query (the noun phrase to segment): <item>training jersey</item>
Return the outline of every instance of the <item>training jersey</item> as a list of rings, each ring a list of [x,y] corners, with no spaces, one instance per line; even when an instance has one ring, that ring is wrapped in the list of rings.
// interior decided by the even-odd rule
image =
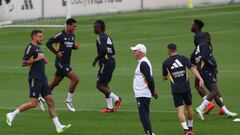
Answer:
[[[136,98],[141,97],[145,97],[150,98],[152,97],[152,93],[155,89],[154,82],[152,75],[152,67],[150,62],[147,57],[144,57],[139,60],[138,59],[138,64],[136,68],[134,73],[133,86],[134,93]]]
[[[115,51],[111,37],[106,34],[103,32],[99,34],[96,41],[97,53],[97,57],[95,59],[96,62],[98,60],[100,64],[107,62],[110,58],[111,60],[115,54]]]
[[[207,71],[213,73],[215,73],[217,66],[217,64],[212,52],[212,46],[210,44],[203,42],[197,46],[195,50],[195,59],[198,71],[201,72]]]
[[[67,34],[64,30],[58,33],[54,36],[48,40],[47,44],[46,44],[49,49],[55,54],[62,51],[63,52],[63,56],[60,58],[56,57],[55,62],[57,63],[61,63],[63,65],[70,65],[71,59],[72,49],[76,49],[75,46],[75,35],[73,33],[69,34]],[[53,44],[55,45],[53,48]]]
[[[173,94],[182,93],[184,93],[191,90],[189,82],[188,74],[187,69],[191,69],[193,67],[191,63],[187,57],[179,55],[173,55],[175,56],[171,56],[163,62],[162,67],[162,74],[163,76],[167,76],[171,83],[171,87],[172,91]]]
[[[33,79],[31,78],[38,79],[45,79],[47,78],[45,74],[45,63],[43,59],[38,61],[37,61],[33,63],[28,67],[30,67],[29,74],[29,79]],[[40,48],[40,47],[37,46],[32,44],[31,42],[26,48],[23,56],[23,60],[36,59],[38,56],[38,54],[43,54],[43,53]]]

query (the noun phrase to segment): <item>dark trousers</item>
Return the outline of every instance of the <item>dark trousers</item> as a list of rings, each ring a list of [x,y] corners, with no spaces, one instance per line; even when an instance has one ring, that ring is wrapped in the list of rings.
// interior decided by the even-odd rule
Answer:
[[[148,135],[152,135],[152,131],[151,124],[149,117],[149,112],[150,100],[152,99],[145,97],[138,97],[140,98],[136,98],[137,102],[138,110],[140,119],[145,132]]]

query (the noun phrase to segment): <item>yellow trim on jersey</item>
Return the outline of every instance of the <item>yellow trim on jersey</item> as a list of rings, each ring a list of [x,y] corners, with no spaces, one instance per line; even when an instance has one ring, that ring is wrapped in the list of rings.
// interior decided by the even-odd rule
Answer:
[[[174,84],[174,81],[169,70],[166,68],[167,72],[168,72],[168,76],[167,76],[170,81]]]
[[[201,69],[204,67],[205,63],[204,61],[201,61]]]
[[[55,43],[55,47],[56,51],[59,51],[60,47],[60,42],[56,42],[58,43]]]
[[[108,60],[108,56],[109,55],[105,54],[105,59]]]

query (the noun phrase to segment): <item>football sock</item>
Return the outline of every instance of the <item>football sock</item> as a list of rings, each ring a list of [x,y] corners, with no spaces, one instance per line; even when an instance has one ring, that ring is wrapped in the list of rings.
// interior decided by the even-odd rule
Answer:
[[[229,113],[230,111],[225,107],[227,106],[222,106],[222,108],[225,113]]]
[[[203,99],[204,101],[207,97],[207,95],[203,97]]]
[[[190,126],[192,129],[193,125],[193,120],[187,120],[187,124],[189,128]]]
[[[68,92],[68,93],[66,101],[68,102],[72,102],[73,93]]]
[[[186,122],[182,122],[181,124],[184,130],[188,130],[188,127]]]
[[[204,110],[209,103],[209,102],[206,98],[198,108],[202,111]]]
[[[62,126],[62,125],[59,121],[58,117],[55,117],[52,119],[54,123],[56,128],[61,128]]]
[[[115,101],[115,102],[119,100],[119,97],[112,92],[111,92],[109,96],[110,97]]]
[[[107,108],[109,109],[113,109],[112,98],[106,98]]]
[[[13,113],[12,111],[12,116],[15,117],[18,113],[19,115],[20,111],[18,107]]]

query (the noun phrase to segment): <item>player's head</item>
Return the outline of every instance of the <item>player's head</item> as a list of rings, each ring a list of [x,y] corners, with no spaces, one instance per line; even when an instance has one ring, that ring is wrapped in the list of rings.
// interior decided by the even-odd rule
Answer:
[[[40,45],[42,43],[43,39],[43,32],[40,30],[32,30],[31,35],[32,41],[36,43],[38,44],[36,45]]]
[[[177,54],[177,48],[176,44],[172,43],[171,43],[166,47],[168,48],[168,52],[169,56],[172,56]]]
[[[97,34],[102,33],[100,32],[105,32],[105,26],[106,28],[105,23],[103,20],[97,20],[96,22],[95,20],[94,27],[94,33]]]
[[[145,46],[146,45],[140,44],[135,45],[137,46],[131,47],[131,49],[133,52],[134,58],[138,60],[139,60],[146,55],[147,50]]]
[[[201,31],[201,30],[204,26],[204,22],[201,20],[197,19],[196,18],[193,22],[191,29],[192,32],[196,32]]]
[[[70,18],[66,20],[66,30],[71,33],[73,33],[76,29],[77,25],[77,21],[75,19],[71,18]]]
[[[204,32],[201,37],[202,42],[204,42],[210,44],[211,44],[211,37],[210,33],[206,32]]]

